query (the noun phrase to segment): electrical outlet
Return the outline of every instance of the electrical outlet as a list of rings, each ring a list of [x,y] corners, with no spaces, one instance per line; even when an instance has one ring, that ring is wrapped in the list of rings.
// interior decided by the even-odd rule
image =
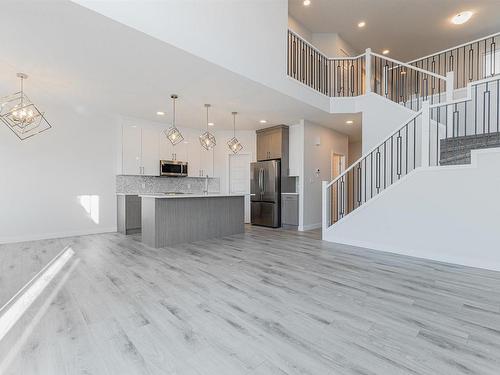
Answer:
[[[191,184],[188,183],[187,186],[188,190],[192,189],[191,188]]]
[[[146,188],[146,184],[144,183],[142,183],[142,189],[145,189]]]

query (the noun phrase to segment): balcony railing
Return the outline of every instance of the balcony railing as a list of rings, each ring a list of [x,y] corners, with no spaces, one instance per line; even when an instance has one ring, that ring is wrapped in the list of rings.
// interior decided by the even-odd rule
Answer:
[[[329,97],[352,97],[361,95],[371,91],[414,110],[418,110],[423,100],[429,100],[433,103],[439,103],[444,99],[447,85],[447,80],[445,76],[374,53],[368,48],[365,53],[355,57],[329,58],[308,42],[292,31],[288,29],[288,51],[287,74],[298,81]]]
[[[468,83],[486,78],[500,73],[500,50],[496,47],[500,37],[500,32],[492,35],[464,44],[409,62],[413,66],[441,75],[445,75],[449,72],[453,72],[455,77],[454,84],[454,88],[461,88],[466,87]]]
[[[330,58],[326,56],[313,46],[291,30],[288,30],[288,55],[287,74],[291,77],[312,88],[330,97],[341,97],[358,96],[364,94],[364,76],[365,54],[356,57],[336,58]]]

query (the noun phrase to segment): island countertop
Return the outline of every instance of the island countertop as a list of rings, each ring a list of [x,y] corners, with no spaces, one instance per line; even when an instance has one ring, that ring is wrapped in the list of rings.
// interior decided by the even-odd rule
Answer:
[[[179,198],[207,198],[230,197],[242,197],[246,194],[223,194],[215,193],[201,194],[197,193],[193,194],[189,193],[173,194],[169,194],[155,193],[153,194],[139,194],[139,197],[144,198],[166,199]]]

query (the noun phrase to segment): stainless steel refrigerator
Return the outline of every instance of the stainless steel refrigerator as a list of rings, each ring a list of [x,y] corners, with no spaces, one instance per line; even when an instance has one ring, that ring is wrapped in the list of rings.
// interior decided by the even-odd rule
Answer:
[[[279,160],[270,160],[251,163],[251,224],[273,227],[281,227],[281,182],[280,178],[281,174]]]

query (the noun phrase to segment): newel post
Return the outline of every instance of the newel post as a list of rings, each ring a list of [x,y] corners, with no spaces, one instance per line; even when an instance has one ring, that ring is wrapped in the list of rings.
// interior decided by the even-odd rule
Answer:
[[[327,188],[328,182],[326,181],[322,181],[322,238],[326,237],[325,236],[326,231],[329,226],[329,217],[330,203],[328,195],[328,186]]]
[[[371,49],[367,47],[366,51],[365,60],[365,93],[368,93],[372,91],[371,84],[371,80],[372,76],[371,71]]]
[[[421,141],[421,167],[430,167],[430,160],[429,156],[430,150],[430,127],[431,123],[430,114],[430,104],[428,100],[427,101],[423,101],[422,106],[422,113],[421,126],[422,124],[421,133],[422,134]]]

